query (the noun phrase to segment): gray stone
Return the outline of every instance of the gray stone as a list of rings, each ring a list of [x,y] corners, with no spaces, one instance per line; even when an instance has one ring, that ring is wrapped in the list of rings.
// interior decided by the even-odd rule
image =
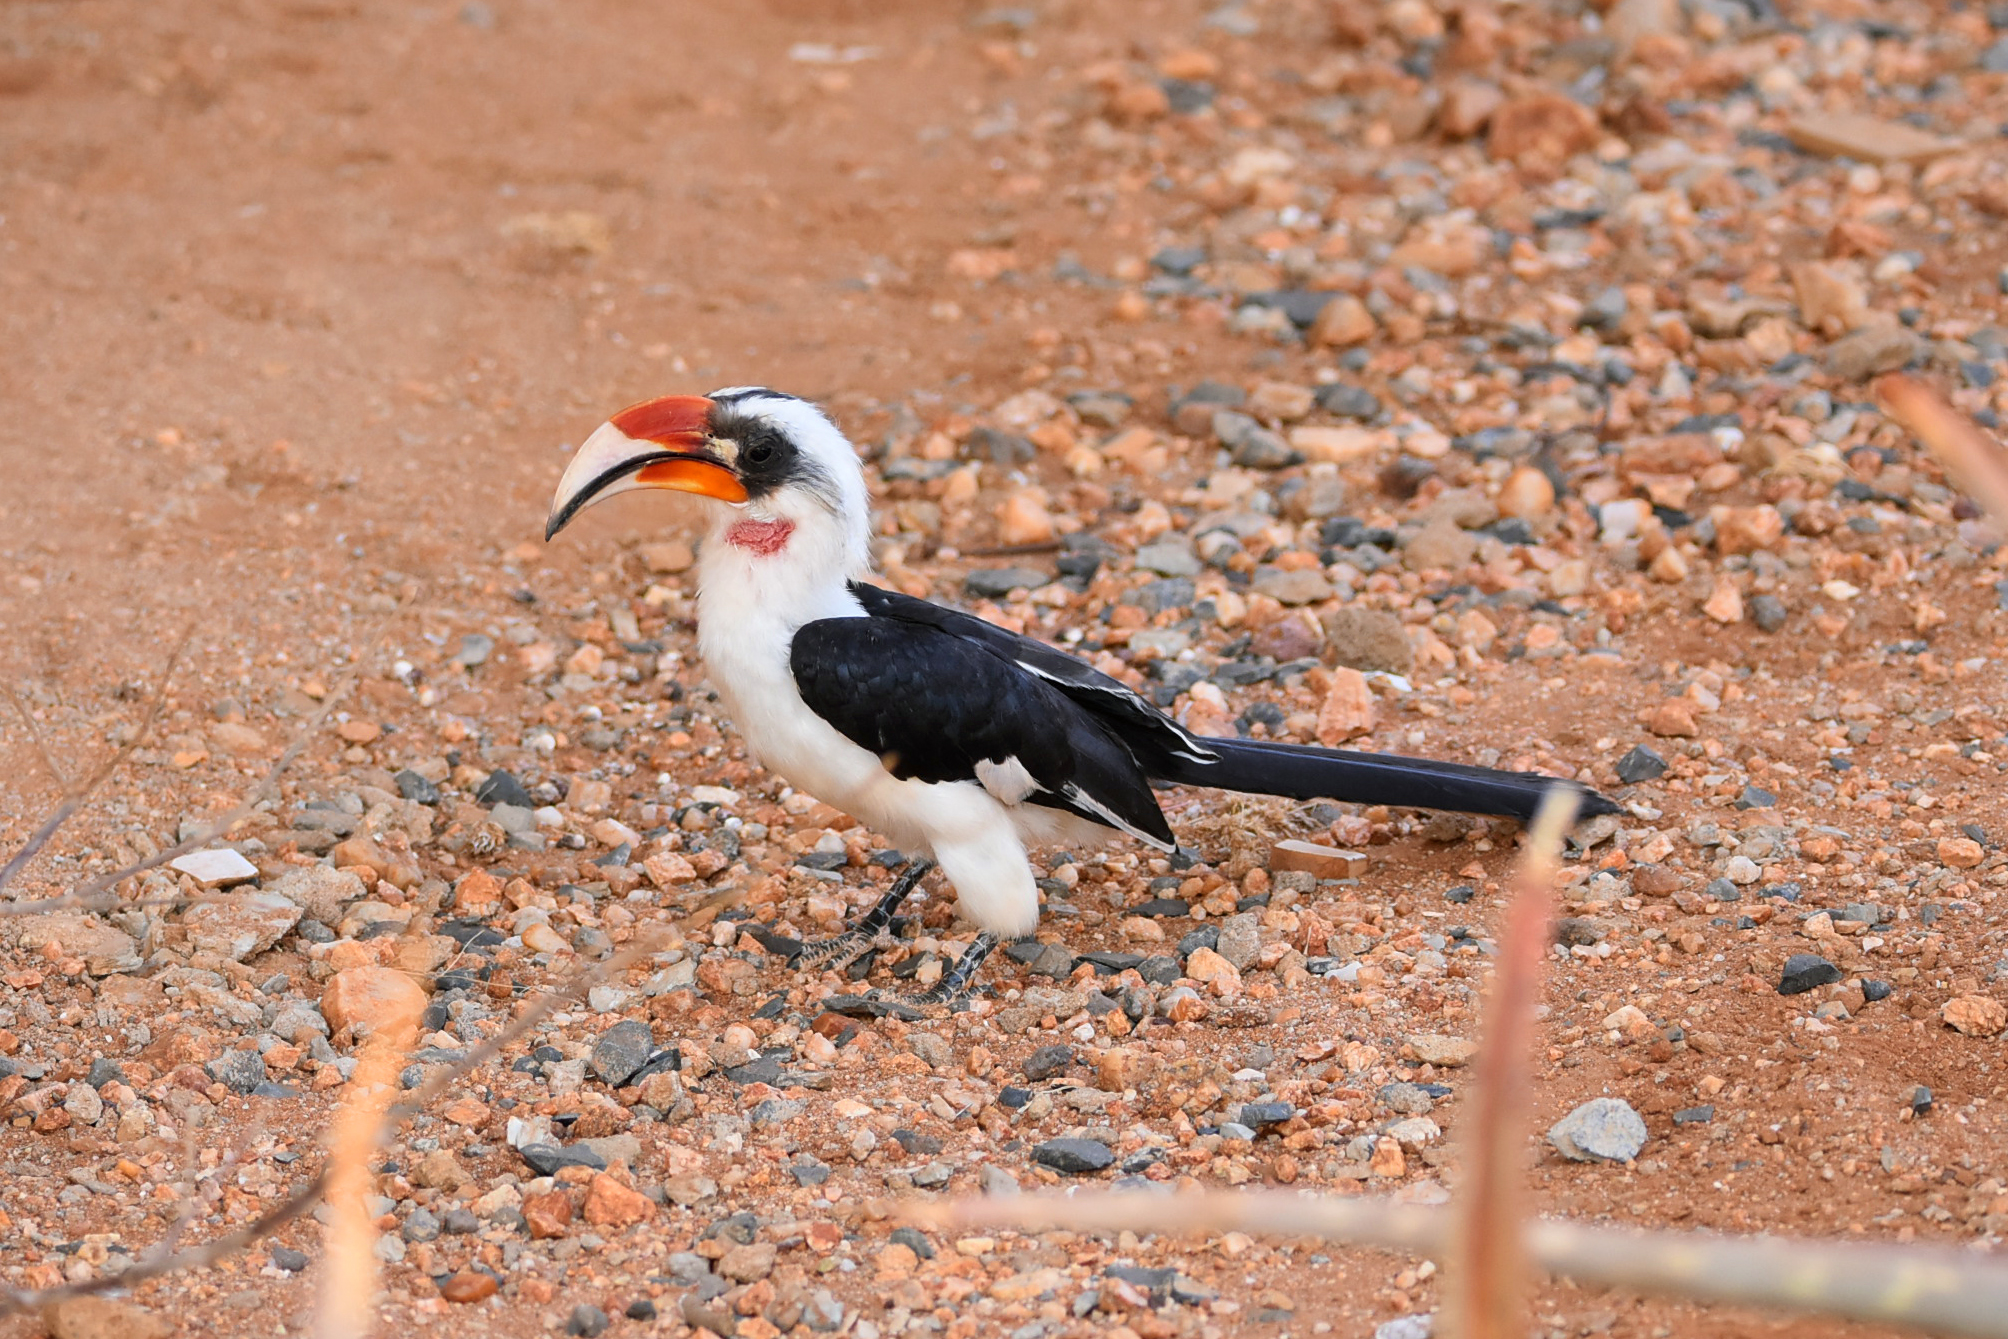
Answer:
[[[1791,955],[1784,964],[1777,990],[1778,994],[1788,996],[1803,993],[1841,980],[1843,974],[1835,964],[1816,954],[1801,953]]]
[[[1003,598],[1015,591],[1040,587],[1048,584],[1052,579],[1051,575],[1039,569],[1023,567],[977,569],[969,572],[964,579],[964,589],[968,595],[980,598]]]
[[[1087,1138],[1057,1138],[1037,1144],[1032,1150],[1033,1159],[1039,1163],[1060,1172],[1072,1174],[1087,1174],[1102,1171],[1114,1163],[1114,1153],[1104,1144]]]
[[[1252,416],[1233,410],[1219,410],[1212,417],[1212,427],[1219,444],[1228,449],[1234,463],[1245,468],[1277,469],[1301,462],[1302,456],[1277,434],[1265,428]]]
[[[1404,1082],[1385,1084],[1378,1090],[1377,1095],[1381,1104],[1394,1112],[1405,1115],[1425,1115],[1433,1109],[1436,1099],[1429,1091],[1419,1084]]]
[[[429,806],[437,806],[442,798],[439,788],[432,782],[414,770],[407,768],[397,773],[394,779],[402,798]]]
[[[211,1078],[240,1094],[249,1093],[267,1077],[264,1058],[255,1050],[228,1050],[204,1067]]]
[[[356,874],[326,866],[313,865],[290,872],[273,883],[268,891],[278,894],[296,905],[309,917],[331,927],[341,922],[346,905],[365,896],[368,890]]]
[[[1028,974],[1064,981],[1073,972],[1076,960],[1073,954],[1062,945],[1054,943],[1045,945],[1027,967]]]
[[[270,948],[302,918],[302,908],[278,891],[255,891],[243,894],[223,896],[191,907],[182,918],[190,945],[198,951],[212,953],[229,961],[239,961]]]
[[[1881,373],[1903,368],[1922,352],[1924,345],[1919,336],[1899,325],[1875,324],[1862,327],[1840,338],[1828,347],[1824,360],[1828,373],[1845,380],[1857,380]]]
[[[1403,1316],[1387,1321],[1376,1327],[1373,1333],[1373,1339],[1433,1339],[1435,1331],[1433,1313],[1423,1313]]]
[[[0,921],[0,934],[5,934],[24,950],[37,951],[51,944],[60,944],[66,956],[81,958],[89,975],[100,977],[137,970],[142,961],[134,938],[94,915],[82,912],[54,912],[22,917],[10,925]]]
[[[1667,760],[1646,744],[1640,744],[1635,746],[1622,757],[1614,767],[1620,783],[1634,784],[1655,779],[1664,774],[1668,766]]]
[[[1255,913],[1247,912],[1228,916],[1220,922],[1215,951],[1238,970],[1247,968],[1260,949],[1259,919]]]
[[[1135,565],[1138,570],[1150,571],[1166,577],[1188,577],[1197,575],[1201,564],[1186,545],[1173,541],[1161,541],[1139,547],[1135,555]]]
[[[1371,392],[1359,386],[1334,383],[1317,388],[1316,395],[1318,406],[1325,411],[1339,417],[1370,421],[1381,412],[1381,404]]]
[[[1337,664],[1365,671],[1407,674],[1412,667],[1412,650],[1400,618],[1386,611],[1347,606],[1324,613],[1320,618],[1326,635],[1326,656]]]
[[[985,1164],[979,1169],[978,1182],[983,1194],[994,1197],[1005,1197],[1018,1194],[1020,1190],[1019,1182],[1009,1171],[993,1164]]]
[[[1787,622],[1789,611],[1783,601],[1774,595],[1762,594],[1753,597],[1748,603],[1748,610],[1753,620],[1763,632],[1772,633],[1779,631]]]
[[[1275,599],[1281,604],[1293,606],[1311,604],[1330,598],[1334,593],[1333,588],[1319,568],[1282,569],[1268,564],[1256,569],[1251,585],[1253,592]]]
[[[1403,561],[1411,571],[1452,570],[1460,568],[1470,561],[1476,552],[1477,540],[1447,517],[1438,517],[1408,539],[1403,546]]]
[[[1060,1044],[1039,1047],[1024,1061],[1023,1072],[1027,1081],[1038,1082],[1063,1071],[1075,1063],[1076,1057],[1071,1047]]]
[[[1547,1136],[1552,1146],[1565,1157],[1575,1161],[1629,1162],[1637,1157],[1648,1136],[1642,1117],[1627,1102],[1612,1098],[1598,1098],[1580,1105],[1550,1127]]]

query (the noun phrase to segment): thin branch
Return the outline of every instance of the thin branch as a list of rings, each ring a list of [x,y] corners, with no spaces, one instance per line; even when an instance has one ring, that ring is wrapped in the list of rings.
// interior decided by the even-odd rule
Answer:
[[[1529,1223],[1524,1230],[1529,1257],[1542,1269],[1583,1282],[1721,1304],[1752,1305],[1899,1325],[1978,1339],[2008,1339],[2008,1269],[1972,1251],[1937,1246],[1817,1242],[1601,1227],[1544,1219]],[[1442,1254],[1453,1240],[1453,1211],[1360,1198],[1277,1192],[1206,1192],[1171,1195],[1148,1192],[968,1199],[905,1206],[908,1220],[947,1230],[976,1226],[1103,1232],[1164,1233],[1170,1223],[1181,1233],[1215,1235],[1230,1231],[1323,1238],[1423,1255]]]
[[[528,1001],[514,1021],[455,1061],[443,1065],[407,1099],[385,1109],[380,1119],[380,1129],[416,1115],[477,1068],[489,1063],[559,1007],[585,997],[591,989],[659,950],[672,931],[687,934],[714,921],[718,915],[743,897],[741,890],[731,889],[712,896],[680,921],[668,926],[651,926],[639,931],[628,946],[597,965],[577,972],[567,984]],[[72,1297],[128,1289],[143,1281],[187,1269],[205,1267],[247,1248],[310,1211],[321,1198],[328,1180],[326,1165],[290,1197],[245,1228],[175,1254],[142,1260],[122,1273],[32,1292],[0,1288],[0,1316],[32,1313]]]
[[[66,787],[64,797],[50,816],[16,855],[0,868],[0,890],[4,890],[19,870],[31,861],[97,788],[115,772],[149,737],[157,720],[179,662],[193,633],[192,625],[175,644],[164,667],[160,686],[133,736],[94,772],[76,784]],[[31,723],[29,728],[51,769],[60,779],[61,773],[48,753],[39,733]],[[22,708],[23,720],[32,720]],[[22,709],[17,697],[16,708]]]
[[[40,727],[12,684],[0,685],[5,692],[10,703],[14,708],[45,766],[57,783],[59,791],[66,793],[70,790],[70,783],[64,771],[57,762]]]
[[[1580,807],[1580,793],[1571,787],[1550,787],[1534,819],[1498,946],[1498,959],[1485,1012],[1487,1024],[1466,1109],[1457,1124],[1465,1136],[1465,1180],[1459,1190],[1449,1246],[1443,1308],[1446,1332],[1458,1339],[1511,1339],[1526,1332],[1525,1301],[1529,1280],[1522,1235],[1527,1119],[1532,1104],[1528,1061],[1534,1043],[1537,1006],[1552,913],[1554,877],[1562,842]]]
[[[1997,524],[2008,524],[2008,461],[2004,461],[2002,448],[1926,383],[1909,375],[1894,373],[1878,379],[1873,388],[1894,420],[1914,434],[1945,466],[1964,490],[1989,512]]]
[[[306,748],[321,725],[356,680],[352,673],[327,695],[319,708],[302,726],[274,764],[240,804],[196,834],[146,858],[96,878],[70,894],[50,899],[0,901],[0,918],[43,914],[53,911],[83,908],[94,910],[117,904],[115,898],[106,895],[121,882],[159,867],[222,836],[249,817],[259,803],[275,792],[278,780]],[[179,904],[188,898],[153,899],[150,904]]]

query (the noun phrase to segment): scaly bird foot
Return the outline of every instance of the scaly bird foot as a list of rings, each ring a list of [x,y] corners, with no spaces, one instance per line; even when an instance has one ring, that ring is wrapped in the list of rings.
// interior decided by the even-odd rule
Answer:
[[[827,939],[804,944],[796,960],[797,967],[813,970],[842,970],[870,951],[881,942],[878,935],[860,930],[849,930]]]

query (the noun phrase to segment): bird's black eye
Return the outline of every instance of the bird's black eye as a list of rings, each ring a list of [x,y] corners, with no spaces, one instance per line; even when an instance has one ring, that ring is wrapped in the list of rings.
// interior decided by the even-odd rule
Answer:
[[[757,439],[745,446],[741,458],[746,463],[758,466],[767,462],[774,456],[774,447],[771,442],[763,439]]]

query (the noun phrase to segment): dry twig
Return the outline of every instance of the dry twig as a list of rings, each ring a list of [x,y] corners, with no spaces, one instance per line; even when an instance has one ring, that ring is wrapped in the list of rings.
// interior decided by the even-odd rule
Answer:
[[[21,849],[0,868],[0,890],[4,890],[15,875],[45,847],[47,843],[87,800],[151,735],[181,657],[192,634],[192,628],[183,634],[170,653],[162,674],[160,687],[132,736],[97,769],[76,783],[66,785],[64,794],[55,809]],[[15,704],[51,771],[61,780],[63,775],[22,703],[15,697]]]
[[[329,1133],[327,1161],[322,1172],[325,1196],[332,1216],[325,1238],[326,1253],[314,1330],[319,1339],[360,1339],[369,1334],[377,1283],[375,1248],[377,1230],[364,1202],[372,1187],[369,1163],[387,1127],[385,1117],[399,1072],[417,1034],[419,1014],[413,1010],[375,1030],[363,1045],[363,1054]]]
[[[1921,379],[1897,372],[1880,378],[1873,386],[1891,417],[1915,435],[1947,468],[1961,487],[2000,523],[2008,523],[2008,460],[2004,460],[2002,448]]]
[[[625,948],[593,967],[580,970],[565,985],[528,1001],[514,1021],[452,1063],[444,1064],[407,1099],[381,1111],[378,1130],[419,1113],[467,1075],[498,1057],[507,1046],[520,1039],[557,1008],[583,998],[591,989],[659,950],[672,929],[686,933],[704,927],[744,895],[737,889],[713,895],[674,925],[642,928]],[[326,1165],[291,1196],[243,1229],[173,1254],[144,1259],[121,1273],[37,1291],[0,1290],[0,1316],[34,1313],[72,1297],[124,1290],[154,1277],[209,1265],[247,1248],[309,1212],[322,1197],[330,1171]]]
[[[1522,1233],[1526,1148],[1524,1133],[1532,1103],[1529,1069],[1544,956],[1550,940],[1554,875],[1562,842],[1580,807],[1579,793],[1571,787],[1550,787],[1534,819],[1499,942],[1498,962],[1488,995],[1485,1039],[1479,1050],[1467,1109],[1457,1124],[1468,1133],[1464,1141],[1464,1180],[1452,1222],[1444,1290],[1446,1331],[1460,1339],[1510,1339],[1525,1332],[1524,1302],[1528,1281]]]
[[[275,792],[280,777],[304,751],[323,722],[354,683],[353,673],[327,694],[318,710],[303,724],[268,771],[238,805],[194,835],[141,860],[96,878],[69,894],[50,899],[0,901],[0,918],[43,914],[54,911],[75,909],[100,910],[112,904],[111,890],[128,879],[155,869],[228,833],[252,814],[258,804]],[[190,899],[176,897],[153,899],[131,904],[135,906],[178,905]],[[101,776],[89,783],[94,788]],[[0,888],[6,880],[0,876]]]
[[[1529,1258],[1540,1268],[1584,1282],[1705,1302],[1756,1305],[1913,1327],[1977,1339],[2008,1339],[2008,1270],[1973,1252],[1933,1246],[1803,1242],[1784,1239],[1594,1227],[1544,1218],[1525,1225],[1524,1239]],[[960,1200],[907,1206],[911,1220],[947,1230],[975,1226],[1153,1234],[1174,1222],[1180,1232],[1211,1235],[1232,1231],[1323,1238],[1423,1255],[1443,1254],[1452,1243],[1454,1211],[1369,1199],[1280,1192],[1207,1192],[1173,1195],[1146,1192]]]

